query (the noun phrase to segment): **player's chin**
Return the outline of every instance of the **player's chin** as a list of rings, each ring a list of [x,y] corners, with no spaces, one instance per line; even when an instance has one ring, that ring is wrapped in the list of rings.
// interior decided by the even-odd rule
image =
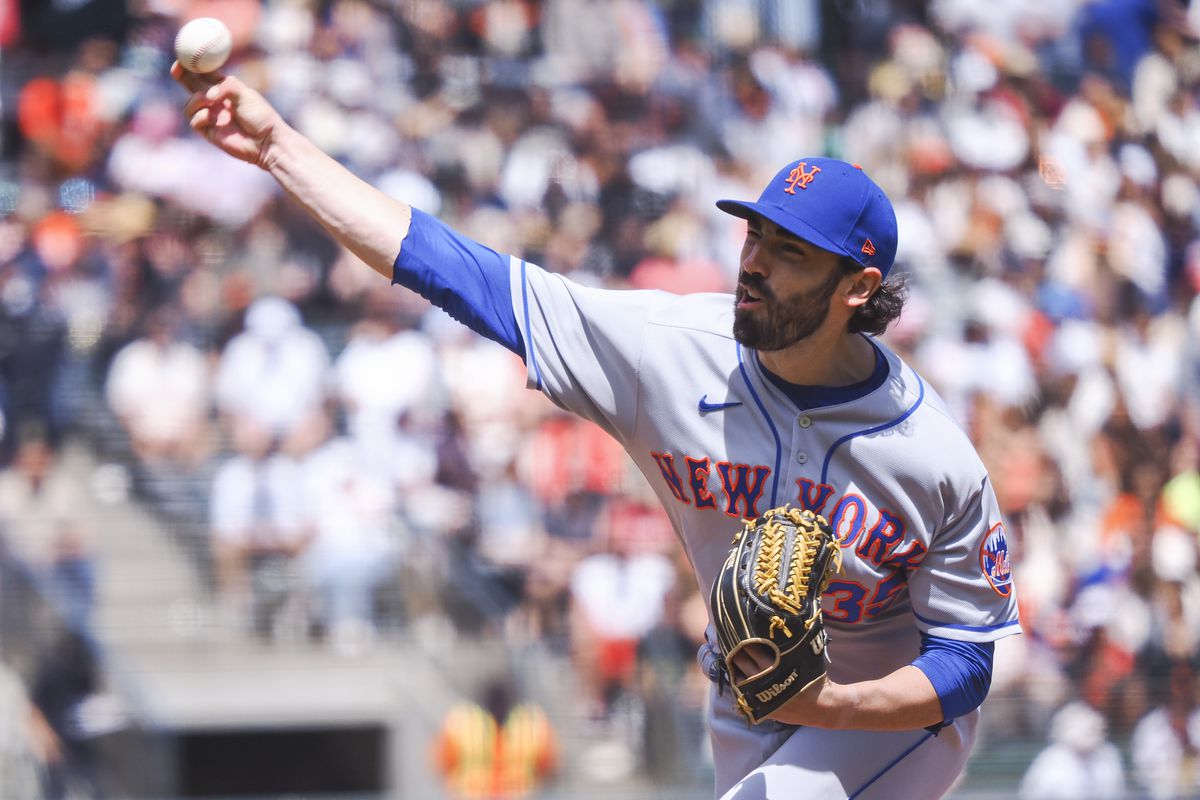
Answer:
[[[736,341],[742,345],[754,349],[763,349],[763,345],[767,343],[766,320],[753,309],[744,309],[738,306],[734,312],[733,334]]]

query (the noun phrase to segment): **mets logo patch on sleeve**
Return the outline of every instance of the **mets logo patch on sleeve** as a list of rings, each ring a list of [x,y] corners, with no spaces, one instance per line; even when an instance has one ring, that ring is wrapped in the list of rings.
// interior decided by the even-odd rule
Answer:
[[[990,530],[980,549],[980,563],[983,574],[995,591],[1003,597],[1009,597],[1012,591],[1012,574],[1006,530],[1003,523],[997,523]]]

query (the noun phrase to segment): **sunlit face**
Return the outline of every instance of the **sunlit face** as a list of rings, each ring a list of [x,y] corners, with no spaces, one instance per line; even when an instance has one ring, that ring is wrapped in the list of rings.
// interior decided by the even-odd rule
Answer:
[[[775,351],[784,349],[807,338],[820,328],[829,313],[832,298],[843,277],[839,264],[839,256],[794,236],[768,220],[753,215],[748,221],[747,236],[741,252],[741,267],[735,297],[734,337],[741,345],[761,351]]]

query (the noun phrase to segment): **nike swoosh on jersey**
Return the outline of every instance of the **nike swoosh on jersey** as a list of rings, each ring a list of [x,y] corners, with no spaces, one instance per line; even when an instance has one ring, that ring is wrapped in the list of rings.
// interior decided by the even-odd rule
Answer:
[[[700,414],[705,414],[711,412],[723,410],[742,405],[741,401],[735,401],[720,403],[708,403],[706,393],[699,401],[698,407]]]

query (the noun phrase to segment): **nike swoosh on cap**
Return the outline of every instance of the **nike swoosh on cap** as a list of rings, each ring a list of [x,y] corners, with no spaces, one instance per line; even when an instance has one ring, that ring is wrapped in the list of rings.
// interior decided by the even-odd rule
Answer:
[[[707,403],[707,393],[699,399],[698,409],[701,414],[722,410],[742,405],[741,401],[735,401],[720,403]]]

